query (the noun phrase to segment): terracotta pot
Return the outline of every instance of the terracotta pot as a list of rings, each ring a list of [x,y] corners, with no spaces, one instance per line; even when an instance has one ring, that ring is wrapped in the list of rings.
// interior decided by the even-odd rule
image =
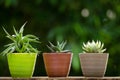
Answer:
[[[43,53],[43,57],[46,70],[48,76],[51,77],[64,77],[68,76],[70,70],[72,58],[72,54],[70,53]]]
[[[85,77],[103,77],[106,71],[107,64],[108,60],[109,54],[105,53],[82,53],[84,54],[79,54],[81,66],[83,74]]]

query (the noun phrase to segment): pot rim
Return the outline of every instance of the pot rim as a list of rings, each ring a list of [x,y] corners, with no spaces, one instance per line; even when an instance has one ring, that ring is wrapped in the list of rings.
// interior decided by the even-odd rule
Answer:
[[[64,53],[66,52],[45,52],[42,54],[74,54],[70,52]]]
[[[6,55],[23,55],[30,54],[31,55],[36,54],[37,56],[37,53],[10,53]]]
[[[81,54],[110,54],[108,53],[78,53]]]
[[[79,53],[79,55],[85,55],[89,54],[90,56],[90,54],[95,55],[109,55],[109,53]]]

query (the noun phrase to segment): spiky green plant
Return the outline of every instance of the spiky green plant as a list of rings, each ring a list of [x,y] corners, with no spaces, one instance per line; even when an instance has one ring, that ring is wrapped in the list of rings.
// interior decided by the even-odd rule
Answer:
[[[65,46],[67,42],[65,41],[61,42],[61,44],[58,40],[56,46],[54,45],[50,42],[49,41],[50,46],[47,45],[48,48],[53,52],[59,53],[62,52],[66,53],[67,52],[71,52],[68,50],[64,50]]]
[[[24,27],[26,24],[25,22],[21,27],[19,31],[18,31],[13,27],[14,32],[15,34],[14,35],[10,35],[6,30],[4,27],[3,30],[5,31],[6,35],[6,37],[10,39],[12,42],[4,46],[7,47],[2,53],[4,55],[11,53],[38,53],[38,50],[31,45],[30,43],[32,42],[39,43],[38,39],[39,41],[39,38],[35,36],[30,34],[26,35],[23,35]]]
[[[89,41],[85,44],[84,42],[82,48],[84,51],[82,52],[87,53],[103,53],[103,52],[107,50],[102,48],[105,46],[104,45],[101,41],[96,41],[96,43],[93,39],[92,42],[89,42]]]

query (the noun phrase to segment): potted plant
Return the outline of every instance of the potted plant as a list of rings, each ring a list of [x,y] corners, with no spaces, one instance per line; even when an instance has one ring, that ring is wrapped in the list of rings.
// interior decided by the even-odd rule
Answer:
[[[109,54],[107,53],[102,53],[107,50],[102,48],[105,46],[104,45],[101,41],[97,41],[95,42],[94,40],[91,42],[88,41],[86,44],[84,42],[82,47],[84,51],[83,50],[83,54],[79,54],[81,66],[83,74],[85,77],[103,77],[105,73],[107,65]]]
[[[10,39],[11,41],[12,42],[4,46],[7,47],[2,53],[3,55],[7,55],[8,64],[11,76],[15,78],[20,77],[24,78],[28,78],[32,77],[33,74],[36,61],[38,50],[31,45],[31,42],[35,43],[34,42],[40,43],[38,42],[39,38],[38,38],[35,36],[30,34],[26,35],[23,35],[24,27],[26,23],[24,23],[20,29],[19,31],[15,31],[17,30],[13,27],[15,35],[14,33],[14,35],[10,35],[6,30],[7,29],[3,28],[5,32],[7,35],[6,37]]]
[[[49,53],[43,53],[43,57],[46,71],[48,76],[51,77],[67,77],[69,73],[71,65],[72,57],[72,53],[68,50],[63,50],[66,44],[66,42],[60,42],[62,43],[59,42],[58,41],[56,46],[54,45],[50,42],[49,41],[50,45],[51,46],[46,46],[53,52]]]

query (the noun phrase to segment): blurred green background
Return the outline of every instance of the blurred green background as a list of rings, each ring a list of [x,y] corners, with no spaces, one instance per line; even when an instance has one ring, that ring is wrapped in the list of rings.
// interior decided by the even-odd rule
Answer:
[[[82,76],[82,71],[81,71],[79,59],[78,54],[83,52],[82,51],[81,47],[83,42],[94,40],[99,40],[105,43],[105,47],[108,48],[106,52],[110,54],[109,59],[108,65],[106,73],[106,76],[119,76],[120,74],[120,40],[119,42],[120,36],[120,22],[119,24],[120,18],[120,0],[69,0],[0,0],[0,49],[1,53],[4,48],[4,45],[10,42],[5,36],[6,36],[2,28],[3,25],[9,33],[13,34],[13,27],[14,25],[17,30],[27,21],[28,22],[25,28],[24,34],[33,34],[39,37],[42,43],[36,45],[41,52],[42,50],[42,53],[38,56],[34,74],[34,76],[46,76],[42,55],[43,52],[45,52],[49,51],[46,46],[47,43],[48,45],[48,41],[55,43],[56,40],[60,41],[67,40],[68,43],[66,47],[72,51],[74,55],[72,63],[71,71],[70,72],[70,76]],[[0,56],[0,76],[10,76],[10,74],[8,68],[6,56]]]

